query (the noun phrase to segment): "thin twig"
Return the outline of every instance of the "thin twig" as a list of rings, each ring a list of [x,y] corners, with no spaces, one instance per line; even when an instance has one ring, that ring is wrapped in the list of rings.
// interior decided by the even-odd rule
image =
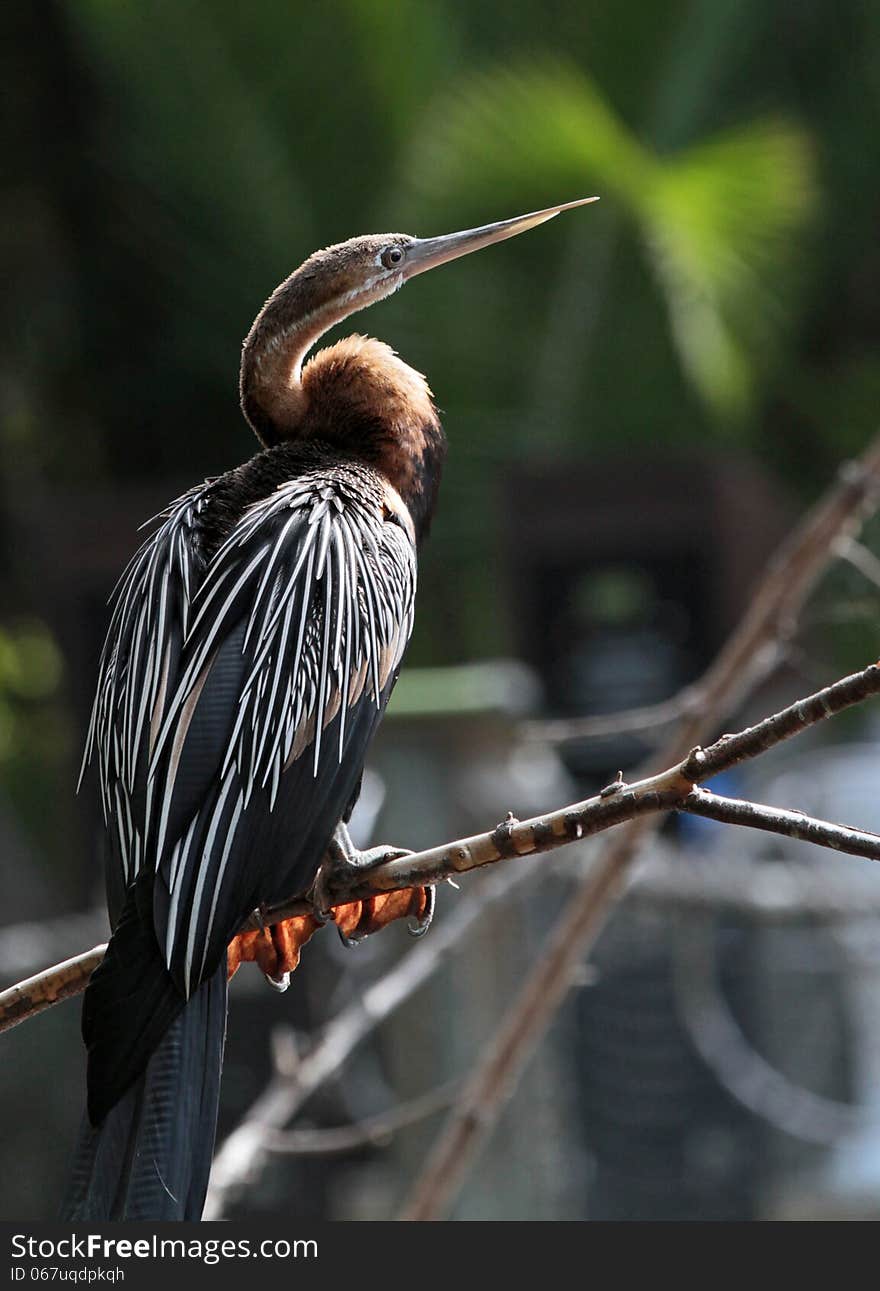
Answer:
[[[641,815],[674,807],[689,793],[692,786],[761,754],[815,724],[880,693],[880,666],[874,664],[829,685],[736,734],[723,736],[708,748],[693,748],[681,761],[656,774],[631,783],[615,782],[591,798],[521,822],[511,818],[492,830],[381,864],[363,875],[340,874],[328,887],[335,905],[379,892],[433,883],[500,861],[541,853],[600,832]],[[276,921],[304,908],[300,901],[269,910],[268,921]]]
[[[627,734],[659,733],[680,721],[694,705],[694,696],[688,687],[669,698],[660,702],[593,716],[568,719],[562,718],[526,721],[521,724],[522,735],[527,739],[539,742],[562,743],[577,739],[599,739]]]
[[[678,810],[724,823],[754,828],[872,860],[880,860],[880,835],[817,819],[802,813],[720,796],[706,790],[695,788],[678,806]]]
[[[843,1137],[877,1128],[877,1118],[869,1107],[857,1107],[824,1096],[797,1084],[759,1053],[742,1030],[725,999],[718,976],[714,942],[714,921],[705,915],[688,923],[686,936],[682,925],[673,925],[672,963],[677,1009],[697,1052],[721,1084],[739,1103],[780,1130],[806,1142],[833,1145]]]
[[[660,815],[631,820],[608,844],[548,939],[547,949],[499,1025],[464,1092],[439,1135],[402,1214],[407,1219],[435,1219],[448,1212],[474,1161],[476,1154],[515,1089],[520,1072],[559,1008],[574,970],[593,945],[625,883],[627,871],[642,842],[660,823]],[[784,543],[769,566],[738,628],[692,691],[697,699],[658,757],[660,765],[676,762],[711,732],[772,671],[786,642],[791,638],[802,607],[832,557],[836,542],[855,536],[876,504],[880,481],[880,436],[876,436],[858,462],[843,467],[836,482]]]
[[[875,554],[855,539],[849,538],[840,541],[835,548],[835,553],[839,559],[849,564],[876,588],[880,588],[880,561]]]
[[[301,1156],[324,1156],[349,1152],[365,1147],[386,1147],[397,1132],[426,1119],[451,1104],[460,1088],[460,1081],[451,1081],[382,1113],[353,1124],[328,1128],[279,1131],[266,1137],[264,1145],[269,1152]]]

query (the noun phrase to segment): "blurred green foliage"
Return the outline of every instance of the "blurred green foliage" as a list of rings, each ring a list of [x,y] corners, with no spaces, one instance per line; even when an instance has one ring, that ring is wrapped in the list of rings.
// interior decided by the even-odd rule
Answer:
[[[28,703],[41,701],[55,694],[60,680],[62,665],[58,651],[44,624],[34,620],[23,620],[5,629],[0,628],[0,695],[12,702]]]
[[[66,766],[71,748],[66,710],[60,699],[63,665],[59,650],[46,624],[37,618],[13,618],[0,626],[0,773],[21,813],[22,819],[34,837],[51,847],[55,841],[56,815],[46,807],[59,793],[59,770]],[[64,786],[64,798],[70,799],[69,787]]]

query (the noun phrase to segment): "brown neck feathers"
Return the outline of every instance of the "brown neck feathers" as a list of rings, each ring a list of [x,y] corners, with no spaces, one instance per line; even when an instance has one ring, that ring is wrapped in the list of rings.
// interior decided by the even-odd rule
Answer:
[[[347,313],[339,300],[311,307],[296,287],[295,275],[268,301],[244,343],[241,373],[241,401],[245,416],[266,448],[291,440],[321,440],[379,469],[406,502],[419,537],[424,536],[433,513],[446,444],[427,382],[382,342],[355,335],[322,350],[303,366],[304,355],[318,337]]]
[[[425,536],[435,505],[447,443],[425,378],[405,363],[386,343],[355,334],[317,353],[302,370],[302,388],[306,403],[300,434],[339,446],[347,455],[359,458],[382,472],[408,506],[419,538]]]

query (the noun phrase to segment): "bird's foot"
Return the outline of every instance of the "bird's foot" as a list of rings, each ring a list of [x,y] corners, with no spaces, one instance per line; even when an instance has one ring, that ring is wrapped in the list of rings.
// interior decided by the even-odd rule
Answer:
[[[385,862],[397,859],[412,854],[411,850],[387,844],[380,844],[365,850],[358,849],[354,844],[346,827],[340,824],[328,846],[324,864],[329,861],[331,868],[336,868],[338,872],[369,869]]]
[[[256,961],[270,986],[279,991],[286,990],[291,974],[298,964],[302,947],[321,925],[315,913],[294,916],[273,925],[238,934],[230,943],[227,954],[228,970],[231,977],[243,961]],[[409,931],[418,936],[427,930],[433,913],[435,892],[434,887],[414,887],[375,895],[364,899],[347,902],[327,911],[326,920],[332,919],[344,943],[348,945],[354,944],[399,918],[410,921]]]
[[[436,907],[436,887],[432,885],[421,889],[424,896],[424,904],[419,913],[412,917],[407,925],[407,930],[412,937],[420,938],[428,932],[433,921]],[[413,889],[418,893],[420,889]]]
[[[269,926],[265,925],[266,908],[255,913],[258,924],[262,915],[262,927],[238,934],[230,943],[227,953],[228,970],[231,977],[242,962],[253,961],[257,963],[269,984],[276,990],[286,991],[292,973],[298,964],[302,947],[319,927],[311,914],[298,915]]]
[[[435,894],[433,887],[413,887],[379,894],[357,901],[350,902],[335,908],[333,918],[341,939],[346,946],[356,945],[366,937],[378,931],[397,919],[407,919],[410,935],[420,936],[427,931],[433,915]]]
[[[337,882],[350,876],[354,872],[360,873],[383,863],[410,854],[408,850],[385,844],[381,844],[363,851],[355,847],[346,828],[340,826],[330,843],[309,894],[309,898],[315,918],[322,924],[334,919],[331,897],[331,888]],[[345,945],[355,945],[364,935],[348,936],[337,921],[339,934]]]
[[[290,983],[290,971],[281,969],[278,961],[270,954],[268,962],[264,962],[261,966],[266,981],[271,988],[280,993],[286,992]],[[278,950],[266,919],[268,912],[268,907],[265,903],[261,903],[253,910],[253,917],[257,923],[260,931],[272,946],[276,956]]]
[[[315,917],[322,924],[334,918],[341,939],[347,947],[355,944],[393,919],[408,915],[412,918],[408,929],[412,935],[421,936],[426,932],[433,918],[435,895],[433,888],[415,888],[347,904],[334,913],[331,907],[331,888],[339,879],[412,854],[409,849],[382,844],[363,851],[356,848],[345,825],[339,824],[309,894]],[[406,899],[407,907],[398,909],[401,899]]]

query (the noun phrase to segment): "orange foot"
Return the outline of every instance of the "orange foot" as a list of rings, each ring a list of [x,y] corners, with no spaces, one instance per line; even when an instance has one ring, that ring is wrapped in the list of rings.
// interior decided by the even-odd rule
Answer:
[[[287,976],[298,967],[302,947],[322,925],[310,914],[296,916],[260,930],[239,933],[229,944],[227,955],[229,976],[233,976],[242,962],[256,962],[270,982],[282,989],[287,986]],[[331,918],[345,939],[356,941],[401,918],[423,919],[430,907],[428,888],[416,887],[382,894],[338,906],[330,911]]]

